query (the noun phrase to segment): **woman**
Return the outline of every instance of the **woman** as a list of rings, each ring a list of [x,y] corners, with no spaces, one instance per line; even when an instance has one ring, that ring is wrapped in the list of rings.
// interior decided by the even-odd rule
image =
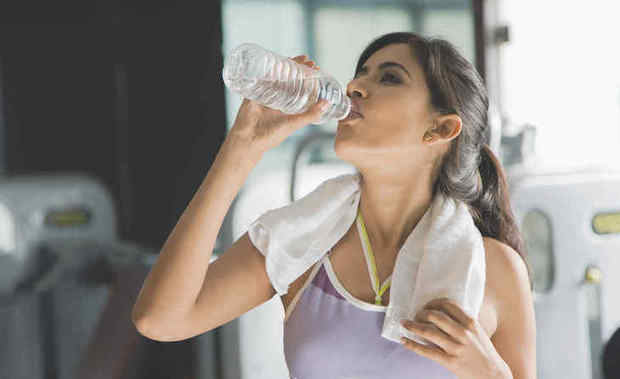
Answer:
[[[385,371],[398,367],[421,367],[417,372],[402,372],[402,377],[535,378],[535,324],[530,280],[522,240],[510,209],[503,169],[486,144],[488,99],[482,81],[474,68],[449,42],[439,39],[427,39],[412,33],[390,33],[375,40],[364,50],[356,66],[355,77],[347,86],[347,93],[361,117],[340,121],[334,147],[338,156],[356,166],[362,176],[360,210],[374,256],[380,284],[391,274],[397,252],[425,212],[437,191],[468,204],[476,225],[484,237],[487,270],[484,300],[478,321],[471,319],[458,306],[446,299],[435,299],[406,327],[435,344],[434,348],[410,341],[389,349],[408,349],[411,355],[398,354],[398,361],[377,362]],[[265,260],[245,234],[208,268],[209,255],[225,214],[248,174],[264,152],[278,145],[295,131],[319,119],[322,111],[320,102],[303,114],[289,116],[245,99],[230,132],[206,178],[166,242],[158,261],[147,278],[134,308],[133,320],[141,334],[163,341],[174,341],[188,338],[220,326],[268,300],[275,294],[265,270]],[[372,289],[357,229],[352,227],[331,251],[330,256],[335,275],[348,293],[362,302],[373,303],[377,295]],[[310,269],[293,283],[282,300],[286,310],[309,279]],[[436,365],[409,364],[422,358]],[[293,59],[314,66],[304,55]],[[382,294],[382,302],[389,303],[388,291]],[[373,342],[367,349],[378,349]]]

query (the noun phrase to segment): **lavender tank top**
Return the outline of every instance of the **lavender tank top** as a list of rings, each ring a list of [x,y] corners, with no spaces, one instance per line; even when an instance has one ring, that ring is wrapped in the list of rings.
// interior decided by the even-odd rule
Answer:
[[[329,259],[330,251],[315,265],[308,279],[291,303],[284,319],[284,352],[291,379],[367,379],[371,378],[394,379],[414,378],[435,379],[457,379],[456,375],[440,364],[414,352],[397,343],[380,337],[387,306],[369,303],[353,297],[340,283],[334,272]]]

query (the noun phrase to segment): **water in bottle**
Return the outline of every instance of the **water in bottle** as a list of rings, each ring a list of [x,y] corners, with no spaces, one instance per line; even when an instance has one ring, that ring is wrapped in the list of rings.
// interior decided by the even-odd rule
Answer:
[[[315,124],[323,124],[331,120],[342,120],[348,115],[351,109],[351,101],[335,78],[328,74],[296,62],[291,59],[272,52],[252,43],[244,43],[231,51],[226,58],[222,76],[225,84],[228,88],[244,97],[287,114],[298,114],[306,111],[319,101],[324,99],[328,100],[331,105],[323,114],[320,120]]]

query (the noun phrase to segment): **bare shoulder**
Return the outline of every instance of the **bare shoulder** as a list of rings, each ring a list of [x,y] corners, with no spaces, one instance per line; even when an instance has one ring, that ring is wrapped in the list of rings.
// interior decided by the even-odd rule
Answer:
[[[506,279],[513,278],[520,282],[525,281],[529,286],[529,281],[527,267],[523,259],[518,252],[508,245],[492,237],[483,237],[483,241],[486,257],[488,280],[492,282],[493,288],[498,295],[510,293],[513,289],[514,282]]]
[[[534,378],[536,374],[536,325],[533,295],[528,274],[527,266],[520,254],[511,247],[495,239],[484,237],[484,243],[488,265],[487,270],[489,284],[493,289],[495,296],[498,321],[497,329],[492,336],[491,340],[496,350],[510,368],[515,378]]]
[[[483,237],[483,243],[485,248],[487,271],[487,289],[491,295],[497,317],[498,329],[500,328],[502,320],[507,321],[507,313],[515,313],[515,308],[520,307],[531,306],[528,304],[517,304],[517,299],[523,299],[524,302],[531,301],[531,293],[530,284],[527,267],[525,262],[518,252],[508,245],[494,238],[488,237]]]

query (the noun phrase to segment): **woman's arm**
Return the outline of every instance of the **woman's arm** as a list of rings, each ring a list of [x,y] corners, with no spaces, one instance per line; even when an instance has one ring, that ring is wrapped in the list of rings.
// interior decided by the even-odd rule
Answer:
[[[172,328],[186,320],[195,304],[206,276],[215,242],[225,216],[232,202],[252,170],[262,157],[262,153],[254,149],[243,139],[229,134],[219,151],[216,158],[207,175],[165,242],[158,258],[145,281],[132,311],[133,322],[142,333],[162,333],[162,328]],[[177,331],[166,329],[165,333],[173,334]]]
[[[498,259],[498,268],[497,277],[502,279],[496,281],[498,308],[498,327],[491,340],[497,351],[510,368],[514,379],[536,379],[536,327],[533,300],[526,267],[522,258],[508,245],[495,241],[493,251],[494,256]]]

